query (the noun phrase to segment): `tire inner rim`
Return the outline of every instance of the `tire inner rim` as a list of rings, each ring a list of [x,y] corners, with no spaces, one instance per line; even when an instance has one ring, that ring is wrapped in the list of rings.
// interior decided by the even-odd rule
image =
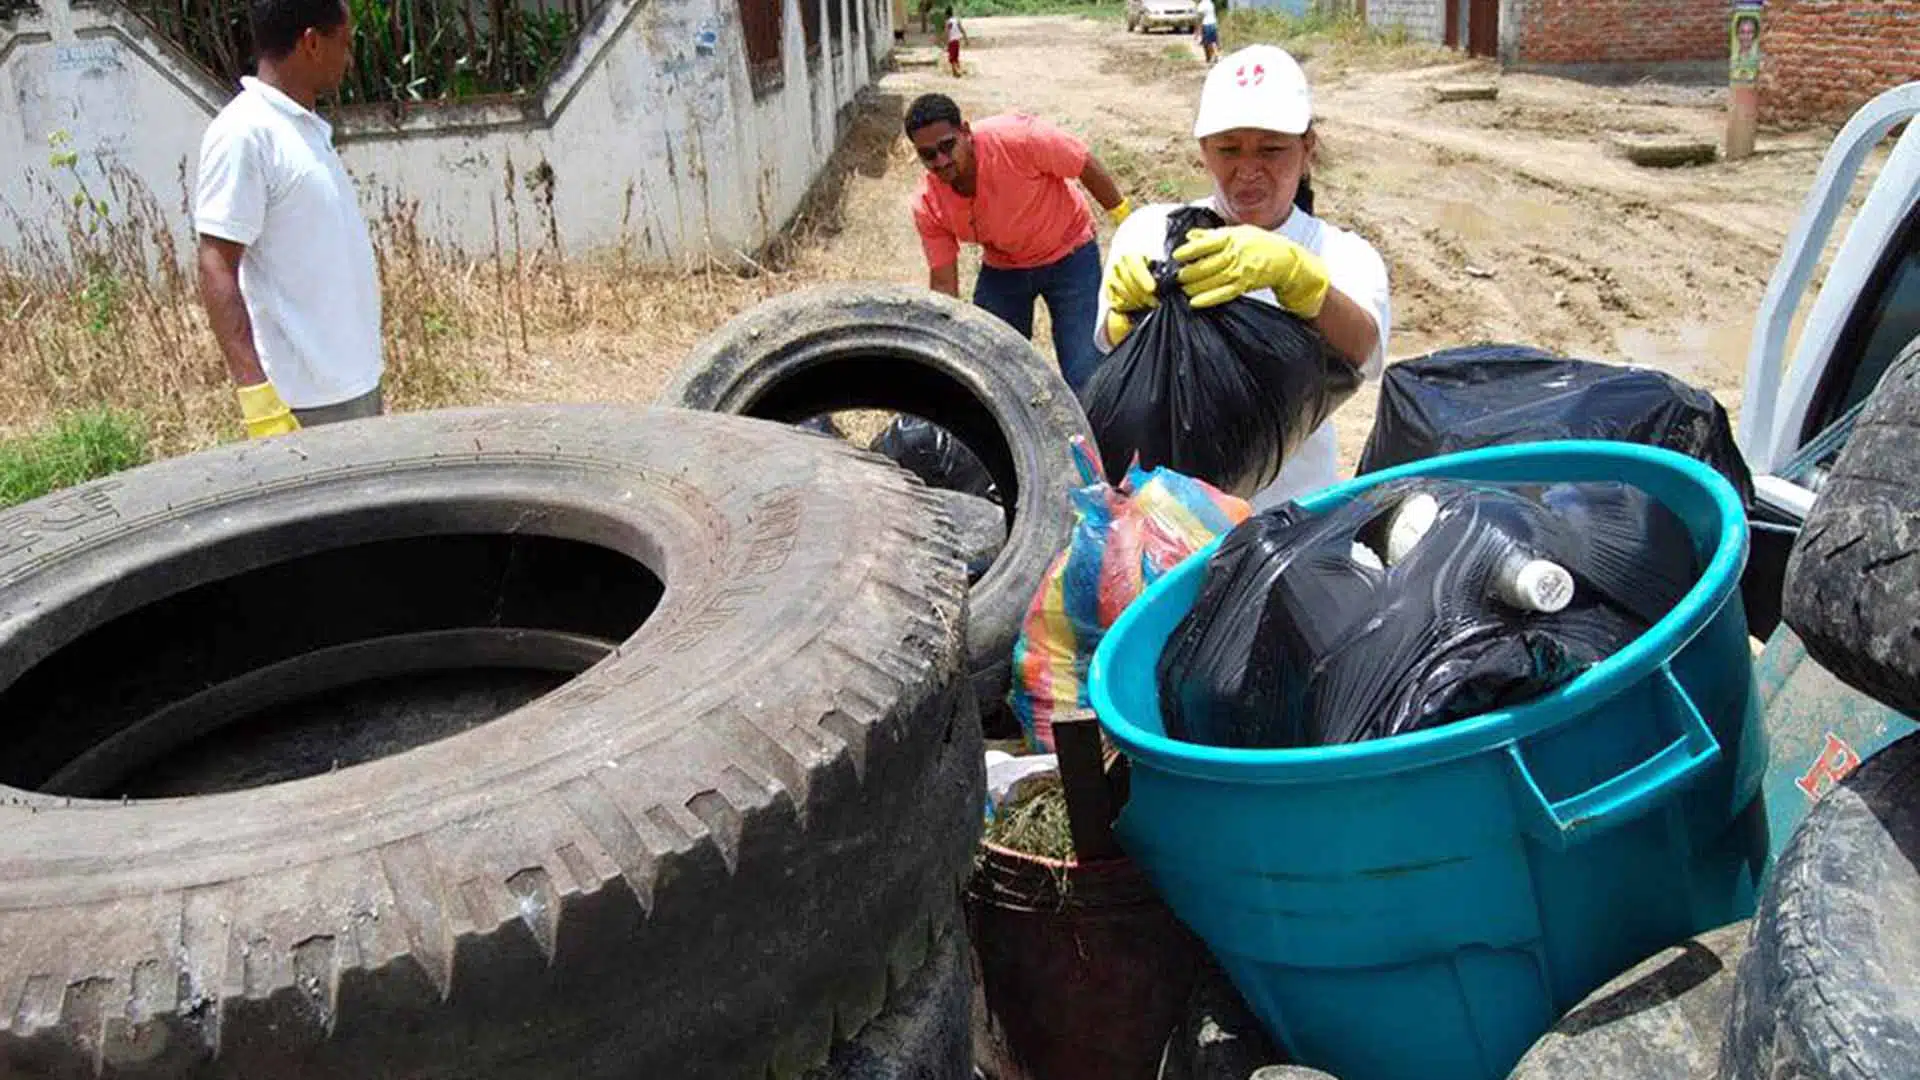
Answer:
[[[0,766],[0,783],[53,795],[98,799],[175,797],[244,789],[292,780],[392,755],[487,723],[555,689],[597,662],[644,623],[660,600],[664,583],[646,566],[625,554],[579,541],[516,533],[432,535],[335,547],[193,586],[91,627],[0,690],[0,711],[11,746]]]

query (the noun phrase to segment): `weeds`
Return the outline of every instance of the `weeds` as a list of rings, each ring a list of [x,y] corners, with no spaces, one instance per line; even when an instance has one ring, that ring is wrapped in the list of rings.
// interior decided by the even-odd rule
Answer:
[[[146,424],[141,414],[114,408],[96,408],[60,414],[47,429],[0,441],[0,507],[9,506],[146,462],[149,453]]]
[[[726,317],[793,284],[787,272],[750,278],[737,273],[738,253],[689,261],[676,269],[638,271],[615,251],[603,258],[570,253],[553,215],[550,173],[536,163],[507,175],[492,208],[499,226],[490,249],[473,253],[431,240],[420,203],[383,190],[371,193],[368,211],[380,278],[386,400],[390,411],[530,400],[649,402],[684,352]],[[22,243],[0,259],[0,437],[46,431],[68,412],[102,407],[139,418],[152,457],[172,456],[244,437],[232,388],[174,236],[186,199],[171,211],[129,172],[82,160],[62,143],[32,178],[37,202],[55,208],[47,217],[32,220],[11,212]],[[886,139],[870,139],[883,162],[899,142],[897,112],[882,118]],[[664,241],[643,224],[644,247],[656,253]],[[823,205],[814,212],[837,222],[837,210]]]
[[[961,18],[1012,15],[1036,16],[1041,15],[1065,15],[1112,21],[1123,20],[1125,12],[1125,3],[1112,0],[953,0],[953,5]],[[937,0],[932,10],[937,13],[944,11],[946,0]]]
[[[1190,140],[1171,138],[1156,153],[1143,150],[1131,143],[1097,136],[1091,143],[1091,150],[1113,176],[1123,192],[1141,203],[1183,202],[1205,195],[1210,189]]]
[[[1294,16],[1274,11],[1236,8],[1221,15],[1221,42],[1224,52],[1257,43],[1278,44],[1303,63],[1317,59],[1322,68],[1386,69],[1444,62],[1458,57],[1445,47],[1413,40],[1403,23],[1377,27],[1350,10],[1314,6],[1304,15]]]
[[[1065,795],[1056,778],[1050,778],[1030,797],[1013,806],[1003,808],[986,827],[985,836],[988,841],[1022,853],[1063,861],[1073,859],[1075,855]]]

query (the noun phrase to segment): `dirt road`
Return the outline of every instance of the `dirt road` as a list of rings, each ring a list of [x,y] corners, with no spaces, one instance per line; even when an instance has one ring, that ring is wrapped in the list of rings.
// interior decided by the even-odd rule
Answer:
[[[1331,49],[1305,58],[1316,92],[1323,151],[1315,182],[1323,216],[1370,238],[1389,262],[1393,292],[1392,358],[1403,358],[1450,345],[1489,340],[1522,341],[1581,355],[1657,365],[1700,384],[1736,408],[1753,312],[1827,141],[1826,132],[1770,137],[1753,160],[1681,170],[1641,170],[1608,153],[1609,132],[1716,137],[1723,121],[1716,90],[1645,85],[1613,89],[1536,76],[1513,75],[1430,48]],[[1205,70],[1184,35],[1128,35],[1119,24],[1061,17],[970,20],[965,78],[948,76],[929,43],[909,42],[850,141],[837,230],[800,247],[782,272],[739,294],[717,297],[712,322],[761,293],[823,280],[864,278],[924,282],[925,270],[906,207],[921,172],[897,126],[906,101],[927,90],[946,91],[974,117],[1014,108],[1042,115],[1084,136],[1143,202],[1195,197],[1207,191],[1190,136],[1191,114]],[[1374,395],[1370,387],[1338,414],[1344,462],[1349,466],[1372,423]],[[1428,92],[1434,83],[1497,80],[1495,102],[1434,104]],[[646,397],[658,362],[634,370],[620,396]],[[684,351],[684,330],[643,354],[672,358]],[[963,289],[971,288],[971,262],[963,269]]]

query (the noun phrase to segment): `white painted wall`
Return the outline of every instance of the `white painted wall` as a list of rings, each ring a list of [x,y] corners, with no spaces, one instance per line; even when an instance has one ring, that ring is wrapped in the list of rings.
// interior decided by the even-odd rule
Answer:
[[[748,75],[735,0],[612,0],[575,55],[543,93],[522,104],[431,106],[396,115],[361,109],[333,117],[340,151],[373,217],[386,199],[416,202],[426,235],[479,252],[512,242],[506,184],[514,176],[524,246],[545,244],[547,191],[561,240],[571,252],[627,242],[635,258],[665,263],[706,252],[751,251],[769,238],[792,214],[838,142],[847,107],[880,67],[892,45],[890,13],[876,0],[786,0],[783,86],[756,100]],[[109,162],[137,175],[176,219],[182,244],[190,232],[185,207],[201,133],[229,93],[110,0],[42,0],[43,13],[0,25],[0,246],[23,244],[21,220],[33,229],[59,220],[55,201],[71,192],[71,180],[48,168],[47,133],[71,131],[89,177]],[[844,46],[808,63],[798,3],[845,3]]]
[[[1445,43],[1445,7],[1444,0],[1367,0],[1367,19],[1370,24],[1383,29],[1398,25],[1404,25],[1411,37],[1416,40]],[[1463,2],[1461,8],[1464,12],[1467,5]]]

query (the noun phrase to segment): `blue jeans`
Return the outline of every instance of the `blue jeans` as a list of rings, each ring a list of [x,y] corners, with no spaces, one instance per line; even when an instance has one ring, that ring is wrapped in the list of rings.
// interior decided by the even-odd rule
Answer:
[[[1007,323],[1024,337],[1031,338],[1035,298],[1045,299],[1052,324],[1052,336],[1062,376],[1078,397],[1103,358],[1094,341],[1102,270],[1098,243],[1092,239],[1061,260],[1044,266],[1021,270],[981,267],[974,292],[974,303]]]

